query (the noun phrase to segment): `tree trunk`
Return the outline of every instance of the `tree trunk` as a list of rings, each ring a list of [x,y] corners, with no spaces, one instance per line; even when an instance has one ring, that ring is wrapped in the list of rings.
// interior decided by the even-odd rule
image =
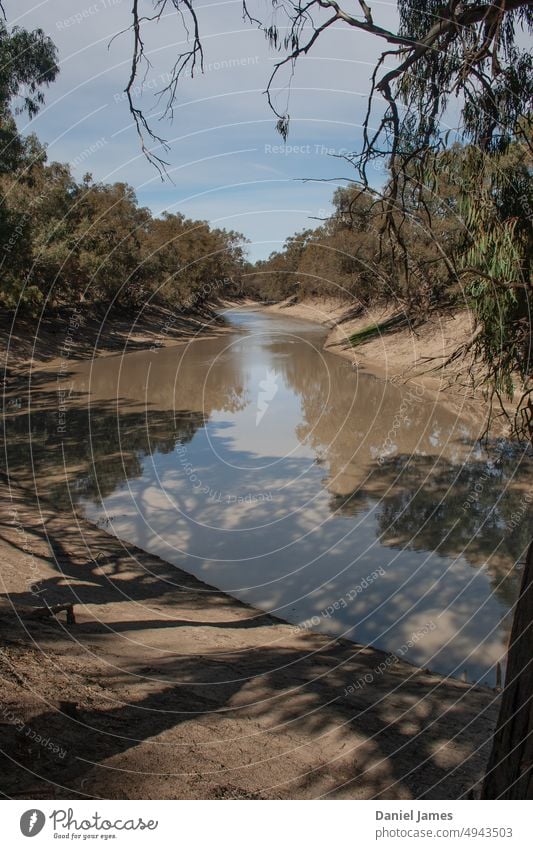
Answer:
[[[481,799],[533,799],[533,541],[528,550],[520,594],[516,606],[508,652],[507,672],[497,727],[494,735],[492,751],[482,789]]]

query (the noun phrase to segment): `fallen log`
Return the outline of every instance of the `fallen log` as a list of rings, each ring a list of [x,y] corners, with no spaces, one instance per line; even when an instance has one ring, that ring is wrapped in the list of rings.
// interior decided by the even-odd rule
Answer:
[[[28,617],[43,620],[50,617],[57,617],[58,614],[62,612],[66,612],[66,621],[68,625],[75,624],[76,622],[73,603],[63,603],[65,604],[47,605],[42,607],[31,609],[28,613]]]

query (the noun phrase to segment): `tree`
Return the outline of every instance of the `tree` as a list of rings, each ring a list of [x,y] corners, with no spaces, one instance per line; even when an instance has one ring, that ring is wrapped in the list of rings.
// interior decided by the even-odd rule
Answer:
[[[0,246],[0,301],[5,308],[35,312],[46,302],[53,309],[84,299],[98,305],[139,306],[152,298],[200,309],[215,287],[228,293],[239,289],[243,263],[242,235],[211,227],[205,221],[190,221],[180,214],[153,219],[149,211],[139,207],[133,188],[123,183],[103,184],[93,181],[90,174],[78,183],[65,163],[47,162],[46,150],[34,135],[21,136],[14,117],[22,112],[34,117],[44,100],[43,89],[57,77],[56,48],[42,30],[31,32],[15,27],[10,32],[0,18]]]
[[[13,115],[26,112],[31,118],[37,113],[44,100],[43,89],[54,80],[58,72],[55,47],[50,39],[40,29],[30,32],[15,26],[10,33],[0,18],[0,242],[1,246],[0,269],[5,300],[12,305],[17,303],[22,291],[21,277],[24,265],[28,258],[28,235],[31,219],[28,209],[11,203],[11,197],[17,181],[4,178],[17,172],[17,180],[41,158],[44,152],[33,135],[26,140],[20,136]],[[38,294],[36,287],[28,286],[24,295],[30,301],[36,298]]]
[[[369,4],[359,0],[359,17],[343,9],[336,0],[273,0],[271,14],[253,11],[256,4],[243,2],[244,19],[263,31],[271,47],[285,54],[275,65],[267,85],[267,99],[277,118],[277,127],[285,139],[290,129],[289,108],[278,111],[273,84],[286,67],[291,75],[295,65],[313,49],[323,33],[335,25],[347,26],[383,41],[386,45],[371,75],[367,112],[364,119],[361,149],[345,158],[355,167],[362,192],[369,189],[369,165],[380,159],[386,161],[391,175],[380,201],[380,239],[387,242],[394,268],[402,267],[407,289],[414,292],[417,307],[421,269],[413,260],[404,236],[406,219],[413,204],[427,210],[427,195],[442,183],[450,132],[442,133],[441,124],[451,98],[460,103],[460,124],[452,135],[478,154],[464,158],[462,192],[458,202],[473,246],[466,262],[448,261],[449,285],[466,286],[480,328],[469,344],[475,356],[487,365],[486,386],[505,414],[504,394],[511,398],[516,387],[518,395],[514,429],[533,437],[533,362],[529,313],[532,289],[528,256],[531,246],[528,239],[514,240],[518,230],[531,227],[531,172],[527,172],[527,188],[516,194],[520,181],[498,172],[505,170],[501,160],[513,145],[523,165],[532,152],[533,57],[519,46],[518,29],[533,31],[533,3],[529,0],[501,0],[494,4],[480,1],[398,0],[398,26],[394,29],[377,24]],[[134,0],[131,25],[134,36],[131,73],[125,89],[145,153],[163,174],[166,162],[147,146],[150,139],[165,148],[166,142],[153,132],[142,111],[134,107],[131,95],[146,58],[143,37],[144,28],[173,8],[190,33],[187,50],[177,56],[167,84],[160,93],[171,117],[180,77],[203,69],[203,50],[199,21],[192,0],[153,0],[154,17],[140,15],[138,0]],[[511,343],[504,356],[494,357],[494,328],[502,311]],[[443,253],[431,220],[427,232],[438,252]],[[474,249],[488,239],[492,242],[488,251]],[[509,280],[504,270],[512,263],[514,272]],[[487,174],[493,172],[493,186],[487,187]]]
[[[519,599],[514,617],[510,639],[506,677],[499,717],[490,758],[481,794],[484,799],[533,799],[533,719],[533,655],[532,651],[533,609],[533,542],[528,549]]]
[[[145,301],[145,288],[148,283],[142,263],[141,243],[144,230],[148,225],[151,217],[147,209],[139,207],[133,188],[125,183],[103,184],[86,180],[75,188],[71,212],[64,220],[69,230],[69,256],[75,261],[74,279],[82,296],[94,302],[110,303],[125,306],[140,304]]]
[[[44,101],[43,87],[48,86],[55,78],[58,72],[56,61],[57,51],[52,41],[39,29],[31,32],[15,26],[10,33],[4,21],[0,17],[0,174],[14,169],[25,153],[25,145],[17,130],[13,115],[26,112],[30,118],[35,116]]]
[[[159,218],[150,220],[145,230],[142,249],[145,266],[150,269],[150,275],[158,295],[172,304],[188,303],[200,310],[206,302],[218,295],[229,296],[239,290],[243,259],[242,246],[245,240],[241,234],[210,227],[207,222],[188,219],[181,213],[173,214],[166,212]]]

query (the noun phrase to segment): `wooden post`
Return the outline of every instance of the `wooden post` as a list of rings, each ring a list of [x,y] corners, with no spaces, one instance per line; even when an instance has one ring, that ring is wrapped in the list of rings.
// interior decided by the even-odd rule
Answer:
[[[533,541],[528,550],[520,593],[515,609],[508,654],[507,668],[499,716],[491,753],[481,793],[481,799],[533,799]]]

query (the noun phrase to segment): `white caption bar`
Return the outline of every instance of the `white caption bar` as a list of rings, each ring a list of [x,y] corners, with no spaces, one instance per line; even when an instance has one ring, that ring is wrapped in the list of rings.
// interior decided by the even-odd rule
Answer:
[[[527,824],[526,812],[531,814],[531,802],[459,802],[279,801],[76,801],[16,800],[2,802],[2,844],[7,847],[45,847],[78,844],[98,846],[177,848],[264,849],[342,845],[343,849],[367,849],[371,846],[417,849],[445,847],[532,847],[531,826]]]

